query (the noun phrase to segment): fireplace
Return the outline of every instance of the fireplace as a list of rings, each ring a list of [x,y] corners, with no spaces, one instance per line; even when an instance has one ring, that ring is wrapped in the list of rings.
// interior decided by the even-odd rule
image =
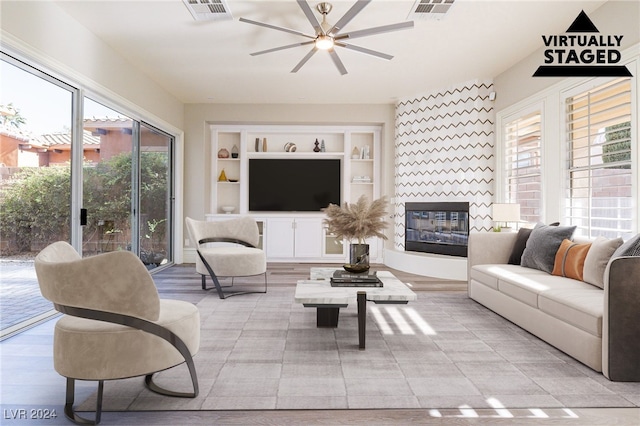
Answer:
[[[469,231],[469,202],[419,202],[417,203],[405,203],[405,250],[455,256],[466,257]]]

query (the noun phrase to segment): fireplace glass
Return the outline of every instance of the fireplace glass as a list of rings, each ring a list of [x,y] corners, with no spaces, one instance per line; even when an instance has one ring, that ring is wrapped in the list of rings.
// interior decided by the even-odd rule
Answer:
[[[405,250],[466,257],[469,231],[469,204],[465,202],[440,202],[436,203],[406,203],[405,208]]]

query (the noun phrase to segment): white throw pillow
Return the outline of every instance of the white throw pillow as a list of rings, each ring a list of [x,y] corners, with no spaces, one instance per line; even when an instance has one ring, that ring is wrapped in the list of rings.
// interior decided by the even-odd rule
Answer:
[[[604,288],[604,275],[606,267],[611,257],[618,247],[622,245],[623,241],[621,238],[611,239],[603,237],[599,237],[594,240],[588,253],[585,259],[583,274],[584,282],[594,285],[600,288]]]

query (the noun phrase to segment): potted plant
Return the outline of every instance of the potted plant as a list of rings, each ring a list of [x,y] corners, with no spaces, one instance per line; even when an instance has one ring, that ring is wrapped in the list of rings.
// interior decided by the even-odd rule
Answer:
[[[352,272],[366,272],[369,268],[369,245],[365,243],[365,239],[373,237],[379,237],[386,240],[386,235],[382,232],[388,225],[384,219],[387,213],[387,201],[385,196],[370,203],[363,194],[356,203],[346,203],[342,206],[331,204],[323,210],[326,215],[324,222],[328,227],[328,231],[337,237],[351,241],[350,250],[349,264],[343,265],[345,269]]]

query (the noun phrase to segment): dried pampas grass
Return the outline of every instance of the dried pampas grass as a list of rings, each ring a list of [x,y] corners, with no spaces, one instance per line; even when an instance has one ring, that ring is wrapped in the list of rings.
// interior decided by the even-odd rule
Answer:
[[[342,207],[331,203],[327,208],[323,209],[327,216],[324,222],[328,227],[328,231],[333,234],[338,238],[344,238],[350,240],[358,239],[358,243],[362,244],[366,238],[375,237],[387,239],[386,235],[382,232],[388,225],[385,221],[385,217],[387,213],[387,203],[386,196],[373,201],[369,204],[366,197],[363,194],[356,203],[349,204],[345,202]]]

